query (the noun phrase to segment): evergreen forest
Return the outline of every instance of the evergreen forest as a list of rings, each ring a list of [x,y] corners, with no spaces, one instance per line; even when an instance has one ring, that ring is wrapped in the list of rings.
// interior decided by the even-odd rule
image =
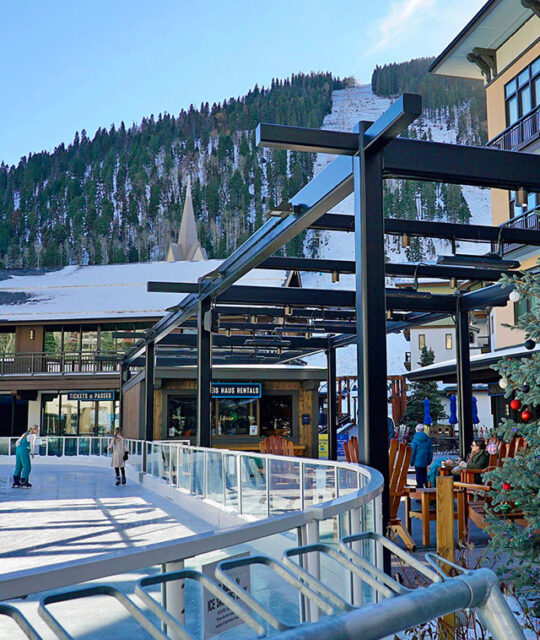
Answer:
[[[312,178],[316,155],[255,147],[255,128],[260,121],[319,129],[332,107],[332,92],[346,87],[352,80],[342,80],[329,73],[296,74],[284,80],[273,80],[269,88],[254,87],[247,95],[211,105],[205,103],[173,115],[166,113],[145,118],[138,124],[100,128],[91,139],[85,130],[76,133],[72,144],[61,144],[52,152],[31,153],[15,166],[0,165],[0,268],[60,267],[70,264],[101,264],[163,260],[170,242],[176,240],[189,176],[192,184],[193,203],[201,242],[210,258],[225,258],[264,222],[267,210],[292,196]],[[481,83],[434,77],[427,73],[430,58],[375,68],[371,84],[376,94],[391,98],[405,91],[421,92],[427,113],[447,120],[447,127],[457,129],[458,143],[481,144],[485,137],[485,115],[480,106],[484,98]],[[386,216],[469,221],[470,212],[459,186],[395,181],[385,185]],[[293,239],[285,249],[289,256],[315,252],[316,240],[312,235]],[[431,133],[423,118],[407,131],[407,136],[430,140]],[[429,256],[429,249],[414,240],[406,255],[412,261]]]

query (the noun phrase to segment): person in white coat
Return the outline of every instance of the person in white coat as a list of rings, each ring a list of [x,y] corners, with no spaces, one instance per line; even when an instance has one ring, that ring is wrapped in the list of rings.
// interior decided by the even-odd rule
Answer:
[[[122,484],[126,484],[125,465],[125,454],[127,450],[126,442],[122,435],[120,428],[116,426],[113,438],[109,440],[108,449],[112,450],[111,467],[115,467],[116,479],[116,485]]]

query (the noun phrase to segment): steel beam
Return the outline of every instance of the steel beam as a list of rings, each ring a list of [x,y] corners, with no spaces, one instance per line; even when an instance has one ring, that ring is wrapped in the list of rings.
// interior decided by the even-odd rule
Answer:
[[[381,150],[389,143],[399,136],[422,112],[422,99],[420,95],[414,94],[404,93],[365,131],[363,139],[364,140],[363,147],[365,153],[374,153]]]
[[[515,288],[511,285],[504,287],[500,284],[495,284],[482,288],[472,292],[462,295],[460,304],[463,311],[471,311],[477,309],[482,309],[491,306],[506,306],[510,292]]]
[[[297,151],[305,151],[321,153],[329,153],[339,155],[354,155],[358,149],[358,138],[355,134],[344,132],[338,132],[319,129],[315,129],[260,123],[256,129],[256,144],[263,147]]]
[[[145,438],[148,442],[154,440],[153,426],[154,420],[154,389],[155,367],[155,343],[147,343],[145,349],[145,434]]]
[[[328,444],[328,460],[337,460],[337,387],[336,379],[337,375],[336,360],[336,348],[330,347],[325,350],[327,361],[327,422]]]
[[[212,366],[212,337],[210,329],[206,320],[206,314],[211,314],[211,299],[205,298],[199,302],[198,308],[197,356],[197,446],[204,447],[211,447],[211,388],[212,374],[211,370]]]
[[[459,436],[460,456],[464,461],[470,450],[474,435],[473,429],[472,412],[472,387],[470,361],[470,351],[468,311],[462,309],[460,300],[458,298],[456,312],[456,342],[457,346],[456,353],[458,400]]]
[[[411,220],[386,218],[385,223],[385,233],[392,235],[408,234],[409,236],[438,238],[480,242],[502,242],[506,244],[513,243],[535,246],[540,246],[540,231],[529,229],[521,229],[509,226],[498,227],[494,226],[465,224],[461,223],[438,222],[421,220]]]
[[[434,181],[512,190],[520,187],[529,192],[540,192],[540,156],[532,153],[499,150],[482,147],[476,147],[410,139],[396,138],[383,148],[383,178],[401,178],[428,181]]]
[[[287,336],[286,341],[287,345],[295,349],[323,349],[327,343],[325,338],[313,336],[309,338],[297,336]],[[165,348],[170,346],[187,347],[197,347],[198,334],[183,334],[173,333],[165,337],[159,344],[160,348]],[[248,348],[251,345],[246,345],[246,340],[252,340],[257,338],[251,335],[235,335],[227,336],[223,334],[215,334],[212,340],[214,347],[244,347]],[[276,348],[280,346],[278,342],[274,341]],[[272,346],[270,341],[267,343]]]
[[[442,279],[456,278],[462,280],[495,281],[499,280],[502,274],[512,275],[517,272],[492,268],[460,267],[426,263],[385,263],[385,275],[391,277],[430,277]],[[272,257],[260,264],[261,268],[344,274],[351,274],[355,272],[355,261],[323,259]]]

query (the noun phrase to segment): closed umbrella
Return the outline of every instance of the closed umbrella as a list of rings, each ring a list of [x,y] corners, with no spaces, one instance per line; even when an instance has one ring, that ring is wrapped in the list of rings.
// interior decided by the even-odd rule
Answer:
[[[429,398],[426,397],[424,400],[424,424],[429,426],[433,424],[433,422],[432,418],[430,414],[430,402]]]
[[[472,401],[472,418],[473,424],[477,424],[480,422],[478,414],[477,399],[477,398],[473,396]]]
[[[458,423],[457,414],[457,400],[455,394],[450,395],[450,410],[449,423],[453,425],[457,424]]]

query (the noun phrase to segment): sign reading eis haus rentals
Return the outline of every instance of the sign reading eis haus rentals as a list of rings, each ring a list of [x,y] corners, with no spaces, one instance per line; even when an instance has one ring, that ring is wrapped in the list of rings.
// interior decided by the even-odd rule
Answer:
[[[262,394],[262,387],[261,383],[212,383],[211,393],[213,398],[260,398]]]
[[[110,391],[70,391],[66,394],[69,401],[113,401],[115,398],[115,394],[114,390]]]

